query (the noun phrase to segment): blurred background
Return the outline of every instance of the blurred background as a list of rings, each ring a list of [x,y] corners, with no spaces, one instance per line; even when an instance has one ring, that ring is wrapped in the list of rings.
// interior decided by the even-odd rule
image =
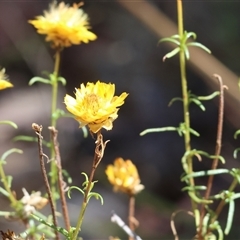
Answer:
[[[132,160],[137,166],[145,190],[136,197],[136,217],[140,223],[137,233],[144,239],[173,239],[170,227],[171,213],[179,209],[190,209],[190,203],[185,193],[180,190],[185,185],[179,181],[182,173],[181,158],[184,153],[183,139],[176,132],[153,133],[140,137],[139,133],[147,128],[170,126],[178,126],[183,120],[181,102],[177,102],[168,108],[168,104],[172,98],[181,96],[181,92],[178,57],[174,57],[163,63],[162,58],[171,48],[165,43],[158,45],[159,39],[176,33],[177,14],[175,1],[97,1],[85,0],[83,8],[89,16],[92,30],[98,37],[96,41],[67,48],[62,52],[61,67],[61,74],[67,81],[67,87],[60,86],[58,108],[65,109],[63,98],[66,93],[73,95],[74,89],[82,83],[101,81],[115,83],[117,96],[124,91],[130,93],[120,111],[112,131],[104,132],[105,140],[110,139],[106,149],[104,159],[97,170],[95,178],[99,181],[95,189],[104,197],[104,205],[93,199],[87,211],[81,237],[85,239],[106,239],[110,236],[118,236],[126,240],[126,235],[110,221],[112,209],[127,222],[128,198],[120,193],[113,193],[105,174],[106,165],[112,163],[117,156]],[[7,174],[14,176],[13,187],[19,197],[22,198],[22,186],[30,192],[34,190],[44,190],[43,181],[40,172],[37,147],[36,143],[12,142],[12,138],[17,135],[34,135],[30,125],[35,122],[44,126],[44,139],[49,140],[48,127],[50,123],[50,89],[48,85],[36,84],[30,87],[27,82],[34,76],[42,76],[42,71],[53,71],[54,53],[50,47],[28,22],[48,8],[50,1],[34,0],[4,1],[0,0],[0,65],[5,68],[14,87],[0,92],[0,120],[13,120],[19,127],[14,131],[9,125],[1,126],[0,143],[0,154],[12,147],[23,148],[24,154],[11,156],[5,168]],[[202,54],[202,50],[193,52],[188,63],[187,75],[191,92],[197,95],[207,95],[218,89],[217,82],[212,76],[215,72],[221,75],[225,84],[229,87],[226,96],[225,118],[222,154],[227,160],[226,167],[239,167],[239,160],[233,159],[233,152],[240,144],[239,140],[234,140],[233,135],[240,126],[238,86],[240,43],[240,17],[239,13],[240,1],[195,1],[183,1],[185,30],[196,32],[198,40],[212,51],[212,55]],[[80,172],[90,172],[94,149],[94,141],[91,136],[84,138],[76,120],[63,118],[58,123],[59,137],[63,166],[73,178],[73,185],[81,185],[84,179]],[[218,109],[218,99],[204,103],[207,111],[203,112],[196,106],[191,105],[192,128],[199,132],[201,136],[192,138],[192,147],[214,154],[215,149]],[[191,239],[194,234],[193,218],[181,212],[176,218],[176,224],[180,239]],[[80,193],[74,192],[72,198],[69,202],[72,224],[76,221],[82,199]],[[215,192],[228,187],[232,179],[227,175],[215,177]],[[20,222],[9,222],[2,218],[0,222],[0,230],[10,229],[19,232],[24,230]],[[226,239],[240,239],[239,223],[240,217],[236,214],[232,232]],[[206,169],[212,164],[208,159],[200,163],[196,161],[195,169]],[[7,199],[0,197],[0,210],[9,209]],[[227,209],[221,216],[223,227],[225,224]],[[239,212],[239,201],[236,201],[236,213]],[[65,1],[71,5],[74,1]]]

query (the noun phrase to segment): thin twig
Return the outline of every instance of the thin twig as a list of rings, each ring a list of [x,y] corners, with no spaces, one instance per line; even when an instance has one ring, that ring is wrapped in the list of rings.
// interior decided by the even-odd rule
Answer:
[[[112,215],[111,220],[114,224],[115,223],[127,233],[127,235],[135,240],[143,240],[137,235],[136,234],[136,233],[130,229],[128,225],[116,214],[113,211]]]
[[[170,224],[174,237],[175,240],[179,240],[179,239],[175,225],[174,219],[177,214],[181,212],[185,212],[189,215],[194,217],[194,214],[191,212],[183,209],[179,209],[181,210],[178,210],[172,213],[171,218]]]
[[[215,155],[218,156],[219,156],[221,152],[222,140],[223,119],[224,111],[224,89],[228,87],[224,86],[222,80],[221,76],[214,74],[213,76],[218,79],[220,91],[219,100],[219,106],[218,121],[217,134],[216,138]],[[208,199],[210,195],[213,183],[213,181],[214,175],[210,175],[208,179],[207,188],[207,189],[205,193],[205,199]],[[201,235],[203,220],[204,217],[206,212],[204,204],[202,204],[201,209],[201,214],[199,230],[199,236],[201,236]],[[213,170],[217,168],[219,162],[219,158],[217,158],[213,160],[213,161],[211,169]]]
[[[54,225],[57,227],[57,220],[56,216],[55,207],[53,201],[53,200],[51,189],[48,180],[46,169],[45,170],[44,157],[45,157],[49,160],[49,159],[46,154],[43,153],[42,142],[43,137],[42,137],[41,133],[42,131],[42,127],[35,123],[33,123],[32,126],[32,128],[35,132],[37,136],[38,140],[39,155],[40,163],[41,168],[44,181],[50,204],[53,220]],[[55,230],[56,240],[59,240],[59,234],[57,230]]]
[[[92,170],[89,178],[88,185],[87,185],[84,197],[84,201],[87,202],[88,194],[89,194],[93,179],[95,172],[95,171],[97,167],[101,161],[103,157],[105,148],[106,148],[106,145],[109,141],[110,140],[103,142],[103,137],[101,133],[99,131],[97,134],[97,139],[95,143],[96,143],[95,153],[93,161]]]
[[[58,131],[56,130],[54,126],[50,126],[49,129],[51,133],[52,140],[54,148],[55,155],[57,168],[58,177],[58,181],[60,196],[62,208],[63,216],[66,228],[69,232],[70,228],[70,223],[68,210],[67,203],[64,191],[64,184],[62,173],[61,156],[60,158],[59,144],[57,140]]]
[[[129,204],[129,217],[128,215],[129,225],[130,229],[134,232],[135,228],[135,222],[134,224],[135,219],[134,214],[135,216],[135,197],[134,195],[130,195]],[[130,236],[129,235],[129,240],[133,240],[134,239]]]

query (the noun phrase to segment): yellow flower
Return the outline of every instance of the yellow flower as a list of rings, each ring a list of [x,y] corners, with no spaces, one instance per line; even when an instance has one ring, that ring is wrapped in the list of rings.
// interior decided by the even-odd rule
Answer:
[[[13,86],[8,80],[8,78],[6,74],[5,75],[5,70],[4,67],[1,71],[0,69],[0,90],[4,90],[2,89],[13,87]]]
[[[134,195],[138,193],[144,189],[144,185],[140,184],[140,180],[136,166],[130,161],[132,160],[124,160],[121,158],[116,158],[113,165],[108,165],[106,171],[105,171],[107,175],[109,181],[114,187],[114,191],[120,191],[126,193],[130,195]]]
[[[37,29],[37,33],[46,35],[46,41],[52,42],[54,48],[59,48],[68,47],[74,44],[79,44],[82,42],[87,43],[91,40],[95,40],[97,37],[95,34],[88,30],[90,28],[88,20],[88,16],[83,10],[79,8],[80,4],[73,4],[72,7],[62,2],[58,4],[55,0],[50,6],[50,8],[48,11],[44,11],[44,16],[37,16],[35,20],[30,20],[29,23],[33,25]]]
[[[75,98],[68,95],[65,96],[64,101],[66,105],[67,110],[72,113],[77,121],[79,121],[81,127],[88,125],[91,132],[96,133],[102,128],[104,128],[107,130],[111,130],[113,126],[112,123],[118,116],[117,112],[119,111],[119,106],[123,105],[124,101],[128,94],[124,92],[119,96],[114,96],[115,90],[115,84],[107,84],[99,81],[98,80],[96,84],[87,82],[87,85],[81,84],[80,88],[76,89]]]

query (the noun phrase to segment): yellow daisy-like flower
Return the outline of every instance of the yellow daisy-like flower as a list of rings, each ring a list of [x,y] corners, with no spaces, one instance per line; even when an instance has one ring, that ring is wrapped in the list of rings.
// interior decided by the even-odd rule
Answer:
[[[98,80],[96,84],[88,82],[86,86],[82,83],[79,89],[76,89],[75,98],[74,98],[69,95],[65,95],[64,102],[68,111],[74,115],[76,120],[80,123],[80,127],[86,126],[87,124],[91,132],[96,133],[102,128],[104,128],[107,130],[111,130],[113,126],[113,121],[118,117],[117,113],[119,109],[119,106],[123,105],[124,101],[128,94],[124,92],[119,96],[114,96],[115,90],[115,85],[110,83],[108,84],[99,81]]]
[[[107,175],[109,181],[114,187],[114,191],[120,191],[124,193],[126,193],[130,195],[134,195],[138,193],[144,189],[144,185],[140,184],[140,180],[136,166],[133,164],[131,160],[125,160],[121,158],[116,158],[113,165],[108,165],[106,171],[105,171]]]
[[[48,11],[44,11],[44,16],[37,16],[35,20],[28,21],[36,28],[38,33],[41,34],[47,35],[46,40],[53,43],[53,48],[59,48],[68,47],[74,44],[78,45],[82,42],[87,43],[91,40],[95,40],[97,37],[95,34],[88,30],[90,28],[88,20],[88,16],[83,10],[79,8],[80,4],[73,4],[72,7],[62,2],[58,4],[54,1],[50,6],[50,8]]]
[[[6,74],[5,75],[5,70],[4,68],[0,70],[0,90],[4,90],[2,89],[13,87],[13,86],[8,80],[8,78]]]

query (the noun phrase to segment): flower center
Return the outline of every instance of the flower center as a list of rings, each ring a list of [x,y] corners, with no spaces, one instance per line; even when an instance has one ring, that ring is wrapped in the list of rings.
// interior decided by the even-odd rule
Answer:
[[[87,95],[86,95],[85,99],[86,103],[86,106],[92,110],[94,114],[99,110],[99,98],[96,94],[92,93]]]

